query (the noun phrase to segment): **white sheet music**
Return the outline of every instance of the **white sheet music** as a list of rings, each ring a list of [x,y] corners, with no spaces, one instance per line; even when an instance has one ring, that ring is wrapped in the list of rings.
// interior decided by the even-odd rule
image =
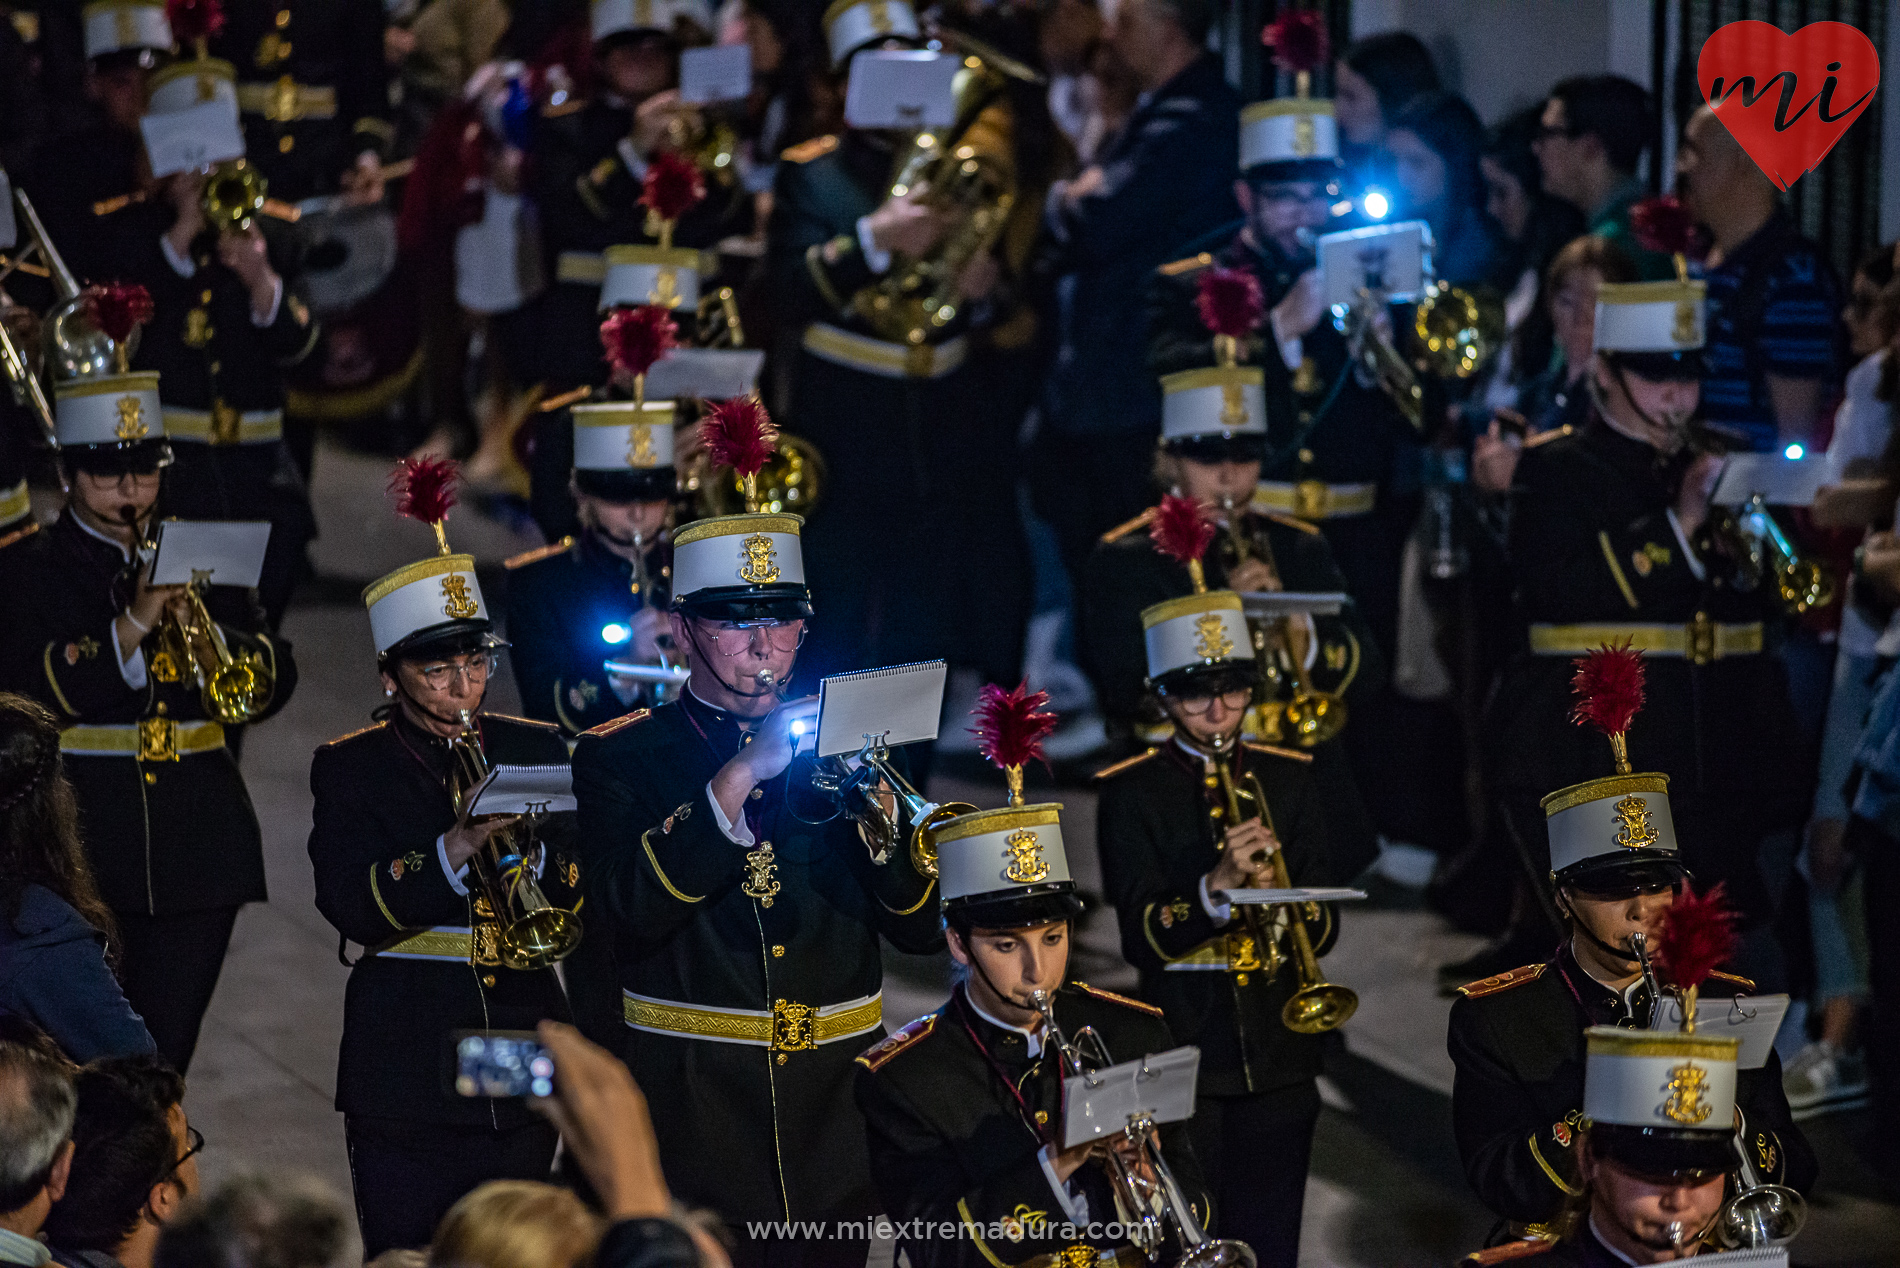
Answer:
[[[1305,592],[1273,591],[1269,592],[1241,592],[1244,614],[1249,617],[1273,617],[1299,615],[1333,615],[1341,612],[1349,597],[1343,592]]]
[[[819,712],[816,753],[820,757],[859,752],[867,735],[882,735],[887,748],[937,737],[947,670],[946,661],[936,660],[833,676],[819,683]]]
[[[727,44],[701,48],[689,48],[681,52],[679,62],[679,100],[688,104],[707,104],[745,98],[751,90],[750,47],[744,44]]]
[[[1085,1075],[1066,1077],[1063,1083],[1063,1125],[1065,1149],[1122,1131],[1134,1116],[1146,1114],[1159,1124],[1186,1120],[1193,1115],[1200,1049],[1185,1046],[1119,1064]]]
[[[236,109],[227,101],[207,101],[184,110],[141,117],[140,127],[154,177],[162,177],[244,156],[245,149]]]
[[[858,54],[851,62],[845,113],[847,123],[856,128],[913,130],[953,125],[957,116],[953,81],[962,64],[962,58],[932,52],[909,50],[873,50]]]
[[[269,521],[205,521],[165,520],[158,526],[158,547],[150,581],[152,585],[191,584],[199,573],[209,573],[208,584],[247,587],[257,586],[266,552],[271,528]]]
[[[1737,1061],[1739,1069],[1757,1069],[1764,1065],[1790,1004],[1790,996],[1783,994],[1752,996],[1721,995],[1705,984],[1697,1005],[1697,1034],[1741,1039]],[[1654,1004],[1650,1029],[1674,1031],[1680,1028],[1682,1020],[1681,1004],[1675,996],[1666,994]]]
[[[1340,887],[1297,887],[1286,889],[1238,889],[1226,891],[1229,903],[1244,905],[1271,905],[1312,902],[1329,902],[1363,900],[1369,896],[1362,890]]]
[[[1717,505],[1738,506],[1760,493],[1767,504],[1782,506],[1810,506],[1820,486],[1838,479],[1838,474],[1824,455],[1793,460],[1779,453],[1739,453],[1727,457],[1712,500]]]
[[[469,808],[469,817],[493,814],[543,814],[575,810],[577,803],[572,788],[572,769],[567,764],[501,765],[494,766],[487,778],[476,786]]]

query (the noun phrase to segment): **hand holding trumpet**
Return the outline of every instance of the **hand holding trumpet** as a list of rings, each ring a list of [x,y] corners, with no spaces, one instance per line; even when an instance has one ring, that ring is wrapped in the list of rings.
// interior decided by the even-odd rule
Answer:
[[[1255,882],[1261,870],[1267,867],[1269,857],[1281,847],[1272,830],[1261,819],[1250,819],[1226,831],[1224,850],[1215,868],[1207,874],[1207,888],[1211,894],[1229,890],[1256,887]]]

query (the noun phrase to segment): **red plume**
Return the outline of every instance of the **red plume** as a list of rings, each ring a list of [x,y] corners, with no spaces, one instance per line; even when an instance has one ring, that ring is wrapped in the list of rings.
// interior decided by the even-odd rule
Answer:
[[[1659,976],[1668,984],[1682,991],[1698,988],[1716,968],[1728,960],[1740,941],[1734,926],[1738,915],[1725,904],[1724,884],[1719,883],[1699,897],[1687,884],[1662,916],[1652,952]]]
[[[616,375],[641,376],[677,345],[677,328],[669,310],[655,305],[642,305],[637,307],[616,309],[600,325],[600,335],[606,358]]]
[[[1696,224],[1690,212],[1673,194],[1643,199],[1632,206],[1630,213],[1631,233],[1639,246],[1648,251],[1688,257],[1696,254]]]
[[[702,427],[702,442],[710,461],[717,465],[730,467],[742,478],[756,475],[776,448],[778,432],[764,406],[754,396],[730,398],[715,405],[705,418]]]
[[[1196,304],[1201,320],[1212,333],[1239,339],[1247,338],[1257,329],[1265,311],[1264,296],[1260,281],[1251,271],[1243,269],[1215,268],[1206,271],[1199,278]]]
[[[1150,529],[1150,536],[1157,549],[1184,565],[1201,559],[1211,542],[1216,531],[1216,526],[1207,508],[1194,499],[1169,494],[1162,497]]]
[[[174,38],[181,46],[189,42],[208,41],[216,37],[226,24],[220,0],[166,0],[166,16]]]
[[[668,150],[655,155],[644,178],[642,194],[639,201],[661,221],[676,221],[704,197],[706,190],[704,177],[697,165],[689,159]]]
[[[978,723],[970,732],[977,737],[979,752],[1001,769],[1020,768],[1032,761],[1045,761],[1042,743],[1057,727],[1059,719],[1054,713],[1041,711],[1050,699],[1047,692],[1028,692],[1026,680],[1013,690],[1006,690],[994,684],[986,684],[980,691],[976,707],[972,712]]]
[[[1262,31],[1262,43],[1272,49],[1272,60],[1282,69],[1290,73],[1311,72],[1322,66],[1327,60],[1329,41],[1324,19],[1320,13],[1312,11],[1288,11]]]
[[[116,343],[124,343],[136,327],[151,320],[154,310],[151,295],[144,286],[132,283],[115,282],[86,288],[86,314],[90,323]]]
[[[1645,669],[1641,654],[1625,643],[1617,646],[1605,645],[1576,660],[1572,686],[1579,699],[1570,716],[1574,724],[1594,726],[1607,736],[1625,733],[1644,702]]]
[[[389,480],[388,490],[396,498],[398,514],[438,527],[456,503],[456,483],[459,472],[459,465],[450,459],[406,458],[399,460]]]

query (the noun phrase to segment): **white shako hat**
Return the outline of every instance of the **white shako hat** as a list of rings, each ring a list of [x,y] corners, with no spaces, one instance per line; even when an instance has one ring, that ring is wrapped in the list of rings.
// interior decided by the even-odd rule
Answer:
[[[1206,674],[1223,673],[1244,667],[1250,673],[1254,658],[1252,640],[1238,593],[1222,590],[1190,594],[1151,606],[1141,611],[1149,681],[1186,681]]]
[[[165,443],[165,431],[159,395],[159,374],[151,371],[91,376],[54,382],[56,435],[62,450],[79,447],[127,447]]]
[[[580,492],[612,501],[653,501],[670,499],[678,482],[674,465],[674,430],[675,402],[668,400],[638,401],[609,401],[579,404],[571,407],[575,480]]]
[[[1587,1057],[1582,1112],[1590,1127],[1592,1150],[1640,1172],[1666,1174],[1695,1171],[1719,1174],[1731,1166],[1739,1038],[1689,1032],[1596,1026],[1585,1031]]]
[[[443,524],[453,504],[458,465],[450,461],[402,460],[391,486],[397,492],[399,513],[429,525],[435,532],[440,553],[390,572],[365,588],[361,596],[368,610],[377,657],[415,653],[433,647],[445,654],[499,645],[476,575],[474,556],[450,552]]]
[[[684,248],[665,248],[653,245],[615,245],[603,252],[605,270],[597,310],[604,312],[615,307],[653,304],[672,309],[697,309],[700,252]]]
[[[1581,700],[1573,717],[1581,724],[1594,726],[1609,737],[1615,770],[1613,774],[1556,790],[1540,800],[1546,815],[1553,881],[1614,890],[1631,885],[1670,884],[1686,875],[1673,826],[1666,774],[1632,772],[1627,756],[1625,734],[1641,701],[1642,656],[1627,647],[1605,647],[1577,660],[1575,688]]]
[[[798,514],[757,512],[756,475],[776,449],[777,433],[763,405],[754,397],[738,397],[717,403],[702,420],[701,433],[707,456],[714,467],[729,467],[742,479],[748,512],[699,520],[675,531],[672,565],[672,608],[716,620],[787,620],[813,616],[799,536],[803,520]]]
[[[681,19],[693,24],[709,36],[715,31],[715,24],[710,5],[704,0],[593,0],[591,11],[591,36],[596,43],[616,35],[647,31],[656,31],[672,34]]]
[[[151,76],[146,114],[154,116],[175,113],[213,101],[228,105],[234,120],[238,114],[235,67],[229,62],[213,58],[193,59],[175,62]]]
[[[81,9],[85,57],[91,59],[115,53],[137,51],[168,52],[173,48],[174,39],[163,0],[95,0]]]
[[[1327,179],[1336,174],[1341,165],[1337,123],[1332,101],[1311,96],[1311,74],[1327,63],[1328,41],[1323,21],[1316,13],[1290,11],[1264,29],[1262,39],[1272,50],[1272,64],[1294,77],[1294,95],[1253,103],[1240,112],[1239,169],[1244,173],[1268,179]]]
[[[1267,429],[1263,370],[1259,366],[1218,365],[1175,372],[1160,379],[1164,397],[1162,442],[1172,450],[1193,448],[1184,442],[1203,441],[1224,442],[1246,437],[1263,443]]]
[[[833,70],[843,67],[854,53],[868,45],[887,38],[921,39],[921,28],[910,0],[835,0],[822,16]]]
[[[1626,354],[1659,354],[1681,360],[1689,368],[1698,360],[1691,356],[1705,346],[1707,286],[1701,279],[1628,283],[1604,283],[1598,289],[1593,347],[1596,351]]]

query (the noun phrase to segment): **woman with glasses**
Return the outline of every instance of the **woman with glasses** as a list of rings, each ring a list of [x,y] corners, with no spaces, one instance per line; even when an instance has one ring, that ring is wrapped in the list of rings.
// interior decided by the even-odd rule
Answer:
[[[56,421],[69,497],[55,524],[0,550],[0,588],[9,606],[0,626],[0,680],[50,709],[59,722],[62,766],[74,789],[91,874],[119,929],[119,974],[127,998],[169,1064],[182,1072],[188,1069],[241,905],[266,899],[260,827],[230,742],[241,732],[208,716],[192,660],[166,645],[165,621],[184,612],[184,587],[150,585],[151,558],[144,550],[172,450],[164,434],[157,375],[136,373],[75,379],[57,385]],[[233,655],[256,660],[275,684],[255,722],[280,710],[295,690],[296,670],[289,645],[269,634],[254,592],[214,585],[205,591],[205,605]]]
[[[443,555],[398,569],[365,591],[385,701],[374,725],[324,745],[314,756],[310,780],[315,800],[309,850],[315,873],[317,907],[340,934],[339,951],[350,965],[335,1103],[344,1116],[353,1184],[366,1255],[427,1244],[440,1218],[466,1193],[489,1179],[546,1179],[555,1152],[556,1132],[518,1100],[458,1096],[448,1075],[454,1035],[465,1030],[531,1030],[541,1019],[568,1019],[571,1009],[553,967],[518,971],[499,962],[497,918],[470,872],[473,857],[520,822],[513,816],[472,819],[452,803],[453,740],[472,729],[491,765],[566,765],[567,749],[554,725],[482,712],[499,647],[468,555]],[[553,906],[574,908],[580,868],[572,849],[572,814],[547,817],[522,852]]]
[[[1312,1138],[1319,1111],[1320,1036],[1294,1034],[1282,1024],[1281,1010],[1298,986],[1282,909],[1244,909],[1231,905],[1229,891],[1272,886],[1269,854],[1281,849],[1296,884],[1325,885],[1346,881],[1358,868],[1340,865],[1329,853],[1324,799],[1310,775],[1311,754],[1242,740],[1241,729],[1259,677],[1238,594],[1210,591],[1167,601],[1143,612],[1150,688],[1173,729],[1166,742],[1099,772],[1098,843],[1108,897],[1118,913],[1124,957],[1140,971],[1140,997],[1162,1008],[1175,1039],[1202,1049],[1196,1110],[1188,1129],[1216,1203],[1216,1235],[1247,1242],[1264,1268],[1290,1268],[1297,1261],[1300,1215]],[[1316,951],[1329,950],[1336,930],[1331,908],[1316,908],[1308,930]],[[1238,798],[1240,821],[1233,821],[1228,780]]]

